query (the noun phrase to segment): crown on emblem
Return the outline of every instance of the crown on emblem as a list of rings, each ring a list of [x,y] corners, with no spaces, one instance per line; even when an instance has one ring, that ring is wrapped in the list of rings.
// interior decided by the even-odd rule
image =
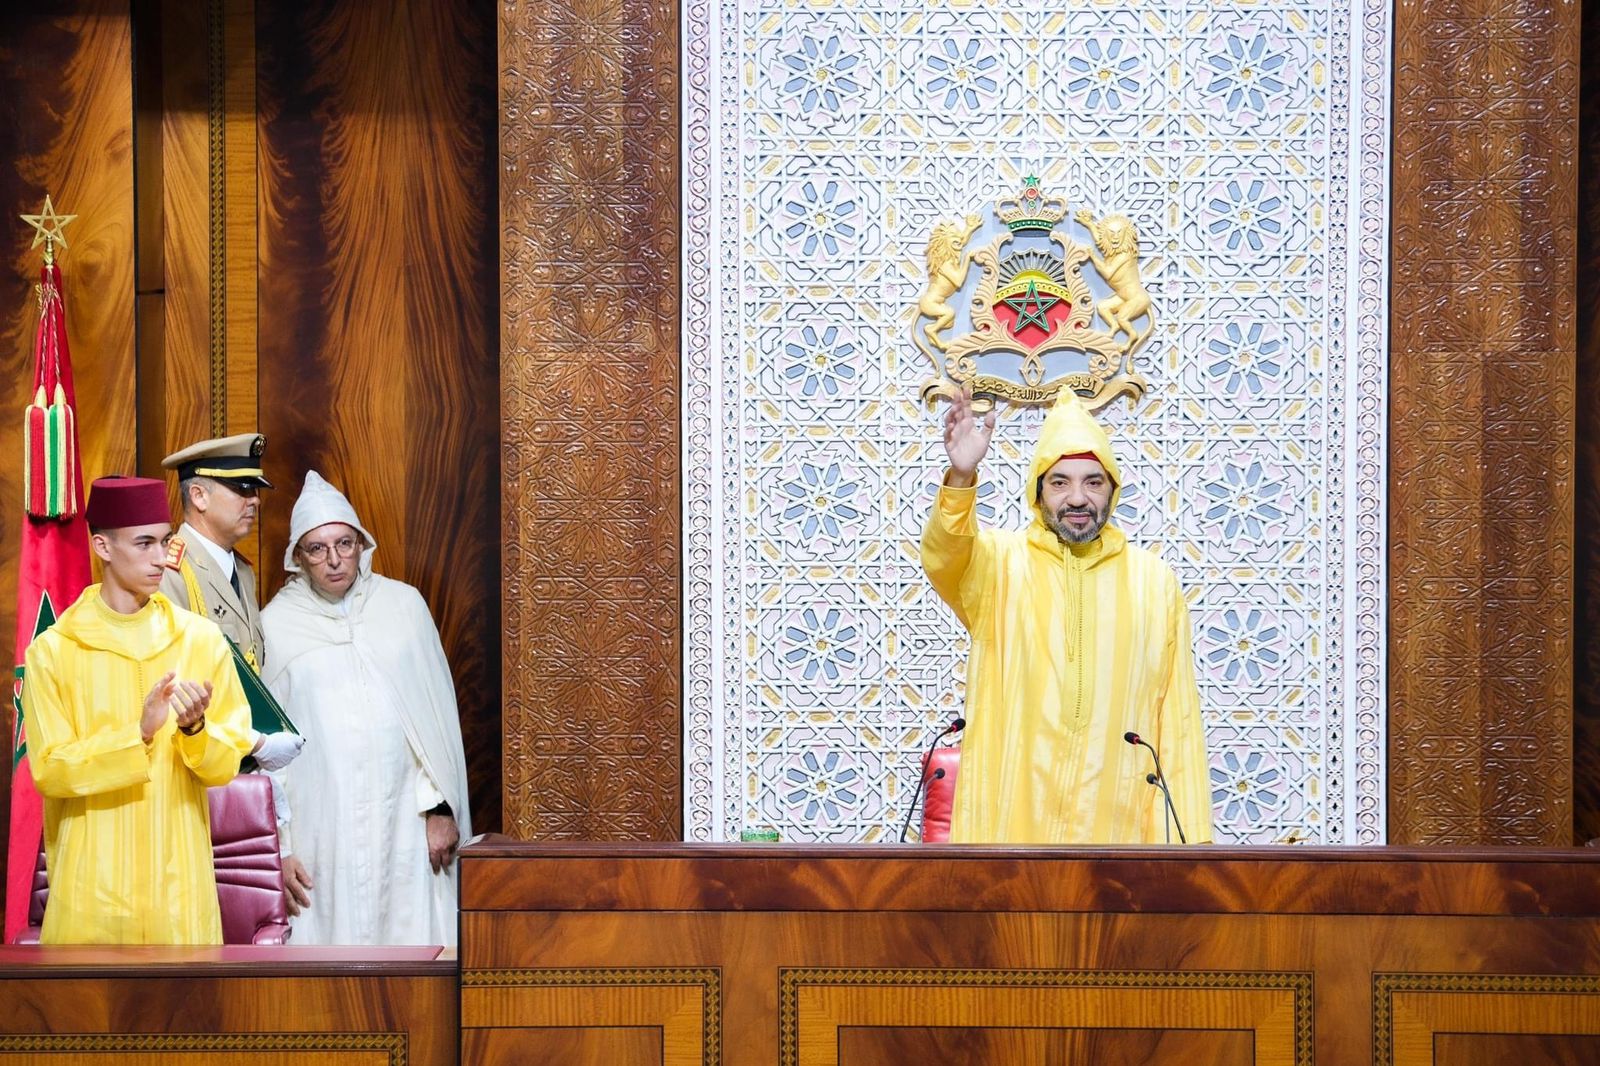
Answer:
[[[1067,208],[1066,200],[1061,197],[1045,196],[1040,189],[1040,181],[1037,176],[1029,175],[1023,179],[1023,185],[1017,195],[996,201],[995,208],[997,217],[1013,232],[1038,230],[1050,231],[1064,218]]]

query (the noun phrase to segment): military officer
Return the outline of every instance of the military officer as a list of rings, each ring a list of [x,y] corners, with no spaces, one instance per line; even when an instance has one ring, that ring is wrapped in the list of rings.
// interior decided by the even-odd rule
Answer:
[[[178,474],[183,523],[170,542],[168,568],[159,589],[172,603],[210,618],[240,649],[248,662],[259,672],[266,658],[259,613],[256,576],[250,562],[235,548],[252,530],[259,513],[259,490],[272,487],[261,467],[266,438],[256,432],[199,442],[166,456],[161,466]]]
[[[257,580],[251,563],[235,548],[252,530],[259,513],[259,490],[272,487],[265,477],[262,462],[266,438],[255,432],[195,443],[163,458],[162,467],[177,472],[184,522],[171,540],[160,591],[175,605],[210,618],[234,643],[250,666],[259,674],[266,656],[257,597]],[[252,754],[262,769],[279,770],[297,754],[304,739],[290,732],[252,733]]]

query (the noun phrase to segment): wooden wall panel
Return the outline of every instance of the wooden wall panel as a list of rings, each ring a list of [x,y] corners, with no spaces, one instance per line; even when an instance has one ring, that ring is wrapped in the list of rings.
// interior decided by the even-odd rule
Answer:
[[[1579,127],[1590,134],[1580,139],[1576,398],[1575,617],[1576,633],[1573,760],[1575,840],[1580,843],[1600,837],[1600,138],[1592,134],[1600,125],[1600,60],[1583,63]],[[1600,58],[1600,11],[1591,3],[1583,11],[1582,52]]]
[[[680,599],[678,5],[670,0],[512,0],[500,8],[501,423],[505,465],[502,504],[504,608],[504,789],[507,831],[526,837],[678,839],[682,828]]]
[[[40,278],[40,249],[30,249],[33,231],[16,216],[37,213],[48,190],[58,211],[80,215],[65,231],[70,248],[60,256],[66,293],[68,331],[74,366],[85,478],[135,471],[134,341],[134,252],[132,36],[127,4],[104,0],[74,0],[50,5],[48,15],[34,5],[6,5],[0,12],[0,287],[0,627],[9,661],[15,624],[18,530],[21,520],[22,411],[32,379],[32,352],[38,317],[34,288]],[[9,822],[9,745],[0,772],[0,832]]]
[[[139,173],[139,366],[140,468],[146,476],[168,477],[175,515],[180,509],[175,478],[160,468],[161,457],[198,440],[257,429],[257,251],[256,128],[253,0],[145,0],[135,6],[140,46],[138,84],[140,123],[135,162]],[[260,560],[260,525],[238,547],[248,558]]]
[[[275,485],[264,510],[262,563],[271,592],[280,585],[291,507],[307,469],[314,468],[346,492],[378,543],[377,569],[418,586],[432,609],[457,681],[477,830],[499,827],[500,697],[500,595],[496,513],[499,494],[494,186],[494,9],[489,0],[421,0],[392,4],[322,0],[308,4],[263,4],[258,7],[256,49],[260,155],[259,410]]]
[[[1399,0],[1395,15],[1394,158],[1391,249],[1389,838],[1392,842],[1566,844],[1572,834],[1573,445],[1578,12],[1576,0]]]

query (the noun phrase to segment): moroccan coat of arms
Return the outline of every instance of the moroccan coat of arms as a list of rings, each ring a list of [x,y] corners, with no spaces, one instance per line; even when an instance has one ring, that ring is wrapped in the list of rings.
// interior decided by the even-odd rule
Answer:
[[[967,390],[979,401],[1024,406],[1049,405],[1064,386],[1074,389],[1091,409],[1099,409],[1121,394],[1138,400],[1149,385],[1135,367],[1134,358],[1155,329],[1151,301],[1140,272],[1140,247],[1134,223],[1125,215],[1111,214],[1098,219],[1088,210],[1079,210],[1072,219],[1087,232],[1091,244],[1080,243],[1069,230],[1066,199],[1044,193],[1037,177],[1026,177],[1019,192],[997,199],[988,213],[935,224],[927,243],[928,281],[916,308],[912,340],[933,365],[935,375],[924,383],[920,396],[929,405]],[[1087,262],[1097,274],[1102,294],[1097,298],[1082,270]],[[973,251],[967,246],[988,231],[995,235]],[[965,316],[958,309],[965,297],[968,305]],[[972,285],[973,267],[980,273]]]

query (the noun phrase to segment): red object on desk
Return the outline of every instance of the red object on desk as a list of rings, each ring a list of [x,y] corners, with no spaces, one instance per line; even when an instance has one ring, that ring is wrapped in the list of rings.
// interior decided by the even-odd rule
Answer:
[[[921,841],[925,843],[940,843],[948,841],[960,756],[960,747],[939,747],[930,752],[925,775],[925,789]]]

